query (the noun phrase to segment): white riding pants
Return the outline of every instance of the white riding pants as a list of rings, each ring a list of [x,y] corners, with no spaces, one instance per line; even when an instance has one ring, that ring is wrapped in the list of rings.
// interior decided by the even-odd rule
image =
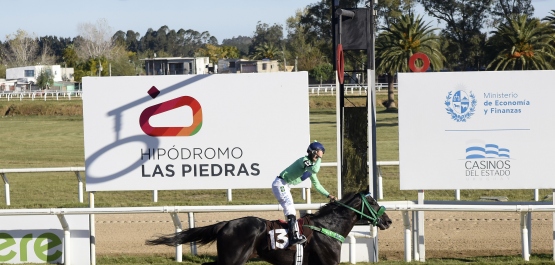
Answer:
[[[283,208],[284,213],[286,217],[289,215],[296,215],[296,211],[291,193],[290,192],[290,188],[286,181],[278,177],[277,176],[272,185],[272,190],[274,195],[280,204]]]

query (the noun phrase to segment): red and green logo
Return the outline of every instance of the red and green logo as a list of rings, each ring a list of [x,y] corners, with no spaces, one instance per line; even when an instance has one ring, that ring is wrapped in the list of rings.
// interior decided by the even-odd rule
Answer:
[[[192,136],[199,132],[202,126],[202,109],[200,103],[195,98],[188,96],[182,96],[147,108],[141,113],[139,121],[141,128],[145,134],[155,137],[160,136]],[[193,117],[193,121],[191,125],[186,127],[155,127],[151,126],[149,121],[151,117],[183,106],[188,106],[192,109]],[[160,92],[154,85],[148,92],[151,97],[155,98]]]

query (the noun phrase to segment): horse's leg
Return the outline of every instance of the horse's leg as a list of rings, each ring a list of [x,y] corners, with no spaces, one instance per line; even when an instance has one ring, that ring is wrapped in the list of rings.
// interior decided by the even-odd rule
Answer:
[[[336,265],[340,263],[341,244],[336,240],[319,233],[314,233],[311,243],[306,246],[305,251],[305,255],[309,256],[307,264],[312,265]],[[306,258],[304,261],[307,262]]]
[[[266,224],[262,219],[251,217],[253,218],[244,218],[231,221],[221,229],[217,239],[218,265],[241,265],[246,263],[253,255],[256,248],[255,243],[257,243],[257,238],[266,231]]]

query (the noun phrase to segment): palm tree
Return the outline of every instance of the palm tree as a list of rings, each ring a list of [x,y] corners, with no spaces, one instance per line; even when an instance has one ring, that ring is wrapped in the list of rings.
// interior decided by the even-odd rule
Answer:
[[[548,16],[541,20],[543,21],[547,21],[547,23],[551,24],[551,28],[555,31],[555,10],[551,10],[551,16]],[[550,42],[552,46],[554,46],[555,48],[555,33],[552,34],[553,38],[551,42]],[[555,60],[551,60],[553,64],[555,64]]]
[[[498,30],[491,32],[494,34],[488,42],[495,47],[498,52],[496,58],[488,65],[487,69],[500,70],[546,70],[555,68],[550,61],[555,61],[555,47],[550,44],[553,39],[554,30],[547,22],[542,23],[536,18],[528,19],[527,15],[519,15],[511,17],[506,23],[496,28]]]
[[[551,10],[551,16],[548,16],[543,19],[542,20],[542,21],[546,21],[550,23],[551,25],[555,26],[555,10]]]
[[[413,14],[408,15],[402,15],[398,23],[392,25],[388,28],[382,28],[383,32],[378,37],[376,43],[376,48],[377,74],[388,74],[388,96],[387,109],[396,109],[394,94],[394,78],[397,72],[410,72],[409,60],[412,55],[418,52],[421,52],[427,55],[433,70],[437,71],[443,68],[443,63],[445,59],[440,50],[439,37],[433,34],[435,28],[431,28],[430,23],[424,24],[420,15],[415,18]]]
[[[255,53],[253,57],[253,59],[263,59],[267,58],[268,59],[274,59],[281,53],[279,49],[272,43],[268,43],[266,42],[255,48]]]

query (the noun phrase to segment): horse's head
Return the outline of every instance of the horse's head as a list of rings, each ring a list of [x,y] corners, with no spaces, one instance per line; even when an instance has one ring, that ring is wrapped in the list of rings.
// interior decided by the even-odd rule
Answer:
[[[366,213],[366,216],[361,217],[367,219],[374,225],[378,227],[382,230],[388,229],[392,223],[392,221],[389,217],[385,211],[385,207],[379,205],[375,199],[371,195],[369,192],[360,192],[359,195],[361,197],[362,203],[363,213]]]
[[[385,212],[385,207],[379,205],[376,200],[370,194],[367,189],[366,191],[359,192],[359,193],[353,196],[350,202],[344,203],[340,201],[336,201],[336,203],[348,208],[357,213],[358,217],[362,220],[366,220],[375,226],[376,226],[382,230],[388,229],[392,223],[392,221]]]

